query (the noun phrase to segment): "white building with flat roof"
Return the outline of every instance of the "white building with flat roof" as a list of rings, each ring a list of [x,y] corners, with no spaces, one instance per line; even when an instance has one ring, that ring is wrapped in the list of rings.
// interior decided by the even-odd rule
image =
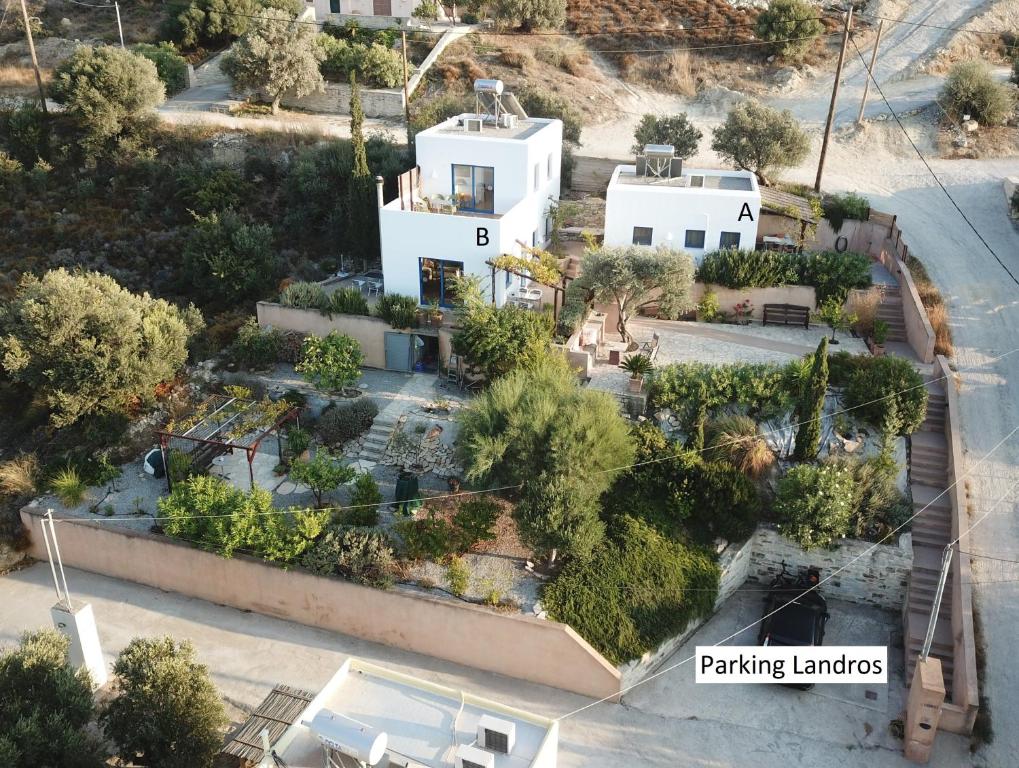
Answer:
[[[721,248],[753,249],[756,245],[761,209],[761,195],[755,174],[743,171],[684,168],[678,159],[667,160],[671,147],[660,147],[666,160],[656,167],[651,151],[648,158],[638,157],[638,165],[618,165],[610,180],[606,197],[604,239],[605,245],[618,246],[627,245],[662,246],[689,252],[697,262],[707,252]]]
[[[362,763],[387,768],[474,768],[556,768],[559,724],[554,721],[460,691],[411,677],[350,657],[296,719],[270,747],[288,768],[358,768]],[[264,755],[260,766],[276,767],[271,755]]]
[[[400,177],[398,197],[379,208],[380,238],[385,292],[414,296],[423,305],[435,302],[447,307],[452,303],[451,277],[462,273],[478,275],[495,304],[502,306],[511,290],[520,286],[520,278],[501,271],[495,277],[487,261],[501,255],[524,255],[526,247],[543,247],[550,236],[550,205],[559,199],[562,138],[562,122],[555,119],[521,118],[511,113],[462,114],[418,133],[415,138],[416,168]]]

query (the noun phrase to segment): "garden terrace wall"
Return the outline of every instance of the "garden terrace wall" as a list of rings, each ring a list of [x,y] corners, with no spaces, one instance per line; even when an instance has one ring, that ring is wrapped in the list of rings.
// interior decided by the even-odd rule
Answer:
[[[173,539],[89,521],[63,523],[60,529],[60,551],[65,565],[232,607],[331,631],[527,681],[555,687],[586,696],[600,698],[620,694],[620,673],[569,626],[524,615],[501,614],[479,607],[430,597],[368,588],[342,580],[314,575],[299,569],[288,570],[245,556],[225,558]],[[43,511],[37,507],[24,507],[21,512],[22,523],[29,529],[30,555],[41,560],[48,559],[41,527]]]
[[[285,95],[280,104],[288,108],[296,108],[312,112],[326,114],[349,114],[349,107],[351,92],[350,85],[345,83],[325,82],[323,91],[300,96]],[[360,95],[363,109],[366,117],[373,118],[395,118],[404,116],[404,97],[402,89],[369,89],[361,88]]]

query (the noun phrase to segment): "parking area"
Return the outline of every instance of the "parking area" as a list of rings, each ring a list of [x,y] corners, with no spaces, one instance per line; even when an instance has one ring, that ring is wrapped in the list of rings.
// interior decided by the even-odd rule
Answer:
[[[696,685],[693,660],[637,688],[624,697],[624,702],[645,712],[678,719],[699,718],[824,741],[846,747],[901,749],[901,742],[890,732],[890,723],[902,716],[905,700],[900,622],[893,612],[832,599],[828,600],[829,617],[824,642],[826,646],[888,645],[889,676],[887,685],[820,684],[805,692],[777,685]],[[696,646],[714,645],[761,618],[764,601],[763,587],[749,583],[725,603],[720,611],[664,664],[664,669],[694,654]],[[731,645],[757,645],[757,624],[727,642]]]

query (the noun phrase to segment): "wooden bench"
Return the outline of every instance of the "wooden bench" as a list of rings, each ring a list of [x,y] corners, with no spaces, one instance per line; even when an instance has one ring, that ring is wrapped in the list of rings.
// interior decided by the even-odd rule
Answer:
[[[763,325],[773,324],[790,325],[801,325],[805,328],[809,328],[810,309],[805,306],[786,304],[764,304],[763,309]]]

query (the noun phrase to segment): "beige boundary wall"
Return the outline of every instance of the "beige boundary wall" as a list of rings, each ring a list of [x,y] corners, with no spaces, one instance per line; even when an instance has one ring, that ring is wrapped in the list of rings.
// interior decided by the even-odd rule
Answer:
[[[969,533],[962,536],[955,550],[951,567],[952,583],[952,603],[951,620],[954,651],[953,682],[951,699],[945,701],[938,728],[961,734],[971,734],[979,707],[979,697],[973,617],[971,564],[969,554]],[[945,433],[949,452],[948,481],[952,515],[951,531],[953,539],[959,536],[968,526],[963,487],[959,475],[963,470],[963,454],[958,426],[959,408],[955,376],[944,356],[937,355],[934,365],[934,378],[945,377],[943,382],[946,398]]]
[[[479,607],[423,596],[368,588],[342,580],[317,576],[299,569],[286,570],[246,556],[226,558],[162,536],[84,521],[62,524],[60,531],[60,550],[65,565],[240,609],[288,620],[476,668],[597,698],[616,696],[620,690],[620,673],[569,626],[528,616],[500,614]],[[41,560],[47,559],[41,527],[42,509],[25,507],[20,518],[29,531],[31,556]]]

